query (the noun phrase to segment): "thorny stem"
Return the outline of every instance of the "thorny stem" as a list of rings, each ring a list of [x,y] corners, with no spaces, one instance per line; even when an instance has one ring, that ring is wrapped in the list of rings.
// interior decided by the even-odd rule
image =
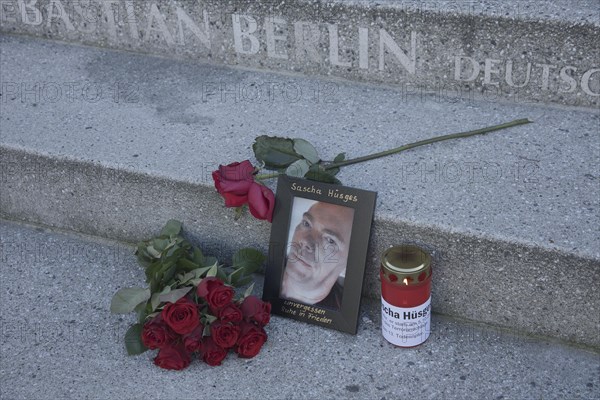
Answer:
[[[436,137],[412,143],[388,150],[352,159],[326,165],[323,167],[327,170],[354,164],[379,158],[395,154],[414,148],[442,141],[478,135],[530,123],[533,122],[527,119],[520,119],[506,123],[492,126],[470,131],[451,134]],[[256,179],[261,180],[275,178],[283,174],[278,172],[263,174],[256,175]]]

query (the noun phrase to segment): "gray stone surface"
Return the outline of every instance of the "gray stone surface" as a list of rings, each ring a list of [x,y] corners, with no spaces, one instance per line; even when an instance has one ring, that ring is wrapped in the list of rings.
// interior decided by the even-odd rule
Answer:
[[[555,103],[596,108],[600,103],[600,46],[597,38],[600,34],[600,20],[597,1],[473,1],[324,1],[302,0],[274,1],[223,0],[195,1],[162,0],[154,2],[139,0],[90,1],[38,0],[33,7],[23,7],[26,1],[4,0],[0,22],[2,31],[32,35],[99,46],[255,68],[337,77],[353,80],[388,84],[410,93],[446,93],[463,98],[482,97],[489,100],[504,99],[517,103],[530,102]]]
[[[339,176],[345,184],[379,192],[364,294],[371,298],[379,297],[378,254],[388,245],[415,240],[437,253],[433,305],[441,313],[592,345],[599,346],[600,268],[598,197],[598,115],[591,112],[474,101],[449,102],[435,97],[408,96],[392,90],[224,68],[13,37],[2,38],[1,82],[18,82],[21,93],[2,92],[0,211],[3,216],[122,240],[137,241],[156,231],[170,218],[182,219],[191,235],[213,252],[227,256],[237,247],[251,245],[267,249],[270,226],[249,216],[233,222],[233,211],[222,208],[222,200],[214,191],[210,173],[217,165],[251,157],[250,144],[255,136],[263,133],[304,137],[317,145],[325,159],[345,150],[351,158],[440,134],[464,130],[529,116],[537,123],[485,136],[440,144],[344,169]],[[240,88],[263,87],[268,83],[302,90],[303,96],[291,102],[285,91],[258,101],[202,92],[213,83]],[[74,94],[62,91],[60,97],[50,98],[53,85],[76,88]],[[335,88],[335,98],[322,93],[314,99],[314,88]],[[114,98],[115,83],[122,89]],[[102,96],[92,97],[94,86]]]
[[[389,220],[402,220],[425,226],[439,226],[452,230],[527,242],[546,248],[599,258],[599,215],[598,158],[600,154],[599,113],[489,102],[461,101],[433,96],[409,96],[402,92],[374,87],[247,71],[81,47],[9,36],[2,38],[2,145],[45,154],[90,162],[114,168],[114,176],[105,176],[110,185],[119,172],[134,172],[212,187],[211,171],[219,164],[252,157],[251,143],[260,134],[302,137],[316,144],[325,160],[344,150],[350,159],[437,135],[468,130],[527,117],[536,123],[473,138],[442,143],[343,169],[340,176],[343,183],[379,192],[377,216]],[[25,175],[23,182],[44,180],[35,167],[11,171],[8,164],[5,175]],[[61,176],[50,176],[48,182],[63,180]],[[261,93],[261,97],[253,101],[252,93]]]
[[[376,302],[364,302],[362,309],[358,334],[353,336],[277,317],[267,327],[269,339],[256,359],[244,360],[230,355],[221,367],[210,368],[197,360],[183,372],[162,371],[152,364],[153,351],[137,357],[128,357],[121,341],[133,315],[121,317],[109,313],[110,298],[118,288],[143,284],[143,270],[135,263],[131,248],[120,243],[89,237],[63,234],[2,221],[0,225],[0,240],[3,260],[0,268],[1,330],[0,386],[5,399],[210,398],[264,398],[268,399],[295,398],[393,399],[402,398],[438,399],[597,399],[600,395],[600,353],[537,338],[522,336],[482,325],[471,324],[434,314],[431,338],[421,346],[411,349],[395,349],[381,337],[379,307]],[[17,246],[25,250],[15,253]]]
[[[527,19],[537,21],[568,21],[574,23],[600,25],[600,13],[598,2],[594,0],[584,0],[575,2],[567,0],[499,0],[455,1],[448,0],[434,1],[400,0],[326,0],[330,3],[339,3],[347,5],[356,5],[371,8],[388,8],[403,9],[413,12],[436,12],[442,14],[472,15],[511,19]]]

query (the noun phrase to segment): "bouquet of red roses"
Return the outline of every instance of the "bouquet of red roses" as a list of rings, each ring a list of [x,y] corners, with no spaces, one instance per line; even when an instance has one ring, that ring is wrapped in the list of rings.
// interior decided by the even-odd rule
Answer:
[[[230,273],[212,257],[204,257],[199,248],[193,246],[180,235],[181,225],[178,221],[169,221],[159,237],[140,243],[136,253],[140,262],[145,268],[149,288],[126,288],[118,290],[111,303],[111,311],[117,313],[138,311],[138,323],[131,326],[125,336],[126,349],[130,355],[139,354],[149,349],[159,349],[154,361],[157,366],[167,369],[181,370],[190,365],[193,354],[197,353],[200,359],[212,366],[220,365],[231,349],[240,357],[249,358],[256,356],[267,339],[264,328],[270,320],[271,305],[250,294],[253,286],[249,287],[241,298],[235,299],[234,285],[238,286],[246,284],[252,279],[250,275],[262,265],[265,257],[258,251],[251,249],[243,249],[235,253]]]
[[[212,366],[220,365],[231,349],[241,357],[252,358],[258,354],[267,337],[264,327],[270,320],[270,304],[266,303],[254,296],[249,296],[233,302],[234,291],[232,287],[224,284],[218,277],[205,277],[200,283],[194,292],[174,302],[167,303],[160,313],[144,324],[142,332],[142,342],[148,349],[160,349],[153,363],[163,368],[179,370],[187,367],[191,362],[191,355],[196,352],[203,361]]]

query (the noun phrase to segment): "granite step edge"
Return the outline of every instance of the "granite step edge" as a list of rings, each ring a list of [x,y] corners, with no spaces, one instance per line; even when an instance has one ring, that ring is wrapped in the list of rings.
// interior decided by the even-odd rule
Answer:
[[[431,249],[437,264],[434,287],[434,305],[440,313],[512,328],[532,334],[555,337],[592,346],[600,346],[600,338],[597,333],[600,322],[593,317],[600,306],[600,297],[594,290],[600,280],[600,265],[597,259],[586,259],[518,244],[444,232],[403,223],[375,220],[362,295],[375,300],[379,295],[378,264],[379,250],[402,241],[417,242]],[[229,257],[235,248],[252,245],[266,252],[269,233],[266,224],[250,218],[237,222],[219,205],[221,201],[212,188],[118,170],[119,178],[103,186],[94,178],[107,173],[103,168],[79,162],[51,159],[45,159],[46,170],[62,171],[79,169],[79,174],[72,178],[79,183],[77,199],[68,188],[66,195],[60,181],[23,189],[24,181],[13,180],[12,200],[3,197],[1,215],[5,218],[35,223],[130,242],[147,238],[150,232],[159,231],[166,219],[175,218],[183,221],[189,236],[212,254]],[[55,205],[71,198],[57,210],[39,206],[39,201],[31,202],[27,198],[44,199]],[[96,195],[99,187],[107,194],[91,205],[85,195]],[[157,188],[166,194],[150,200],[141,194]],[[194,218],[199,211],[204,214],[202,219]],[[154,215],[157,205],[163,215]],[[583,312],[573,313],[583,305]],[[172,198],[179,200],[174,208]],[[505,283],[512,279],[510,286]]]

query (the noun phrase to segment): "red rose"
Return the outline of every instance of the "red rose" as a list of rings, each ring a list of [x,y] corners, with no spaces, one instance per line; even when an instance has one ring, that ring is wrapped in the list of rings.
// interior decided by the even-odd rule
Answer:
[[[187,334],[193,331],[200,323],[197,304],[185,297],[183,297],[175,303],[168,303],[162,311],[162,317],[172,330],[180,334]]]
[[[150,349],[154,349],[161,348],[171,343],[177,336],[163,320],[160,314],[144,324],[142,334],[142,341],[145,346]]]
[[[252,358],[258,354],[262,346],[267,339],[267,335],[263,328],[244,321],[240,325],[241,330],[235,351],[238,353],[239,357],[248,358]]]
[[[235,345],[238,339],[240,332],[240,326],[229,323],[225,323],[221,321],[214,321],[210,326],[211,336],[216,344],[221,347],[225,349],[229,349]]]
[[[248,194],[248,199],[249,209],[251,213],[255,218],[272,222],[273,212],[275,204],[275,197],[272,191],[265,186],[254,182],[249,189]]]
[[[248,192],[254,181],[253,173],[254,169],[250,161],[246,160],[240,163],[235,162],[226,166],[220,165],[218,170],[213,172],[212,175],[216,188],[219,194],[224,197],[226,207],[239,207],[247,203],[248,199]]]
[[[212,311],[214,311],[219,309],[230,303],[234,295],[234,291],[232,287],[225,285],[219,278],[211,277],[207,277],[200,282],[197,288],[197,293],[199,297],[206,299]]]
[[[220,321],[225,322],[240,322],[243,318],[241,310],[237,306],[231,303],[218,310],[217,316]]]
[[[191,361],[191,357],[182,344],[179,344],[175,346],[171,345],[161,348],[158,353],[154,360],[155,365],[165,369],[180,370],[185,368],[190,365]]]
[[[256,322],[260,327],[264,326],[269,323],[270,320],[271,304],[263,301],[256,297],[252,295],[245,298],[241,305],[241,309],[244,319],[249,322]]]
[[[199,357],[206,363],[211,366],[216,366],[220,365],[225,358],[227,354],[227,350],[224,349],[215,344],[212,337],[207,337],[203,340],[199,350]]]
[[[204,325],[200,324],[191,332],[183,337],[183,343],[187,352],[192,353],[198,350],[201,344],[202,337],[204,329]]]

